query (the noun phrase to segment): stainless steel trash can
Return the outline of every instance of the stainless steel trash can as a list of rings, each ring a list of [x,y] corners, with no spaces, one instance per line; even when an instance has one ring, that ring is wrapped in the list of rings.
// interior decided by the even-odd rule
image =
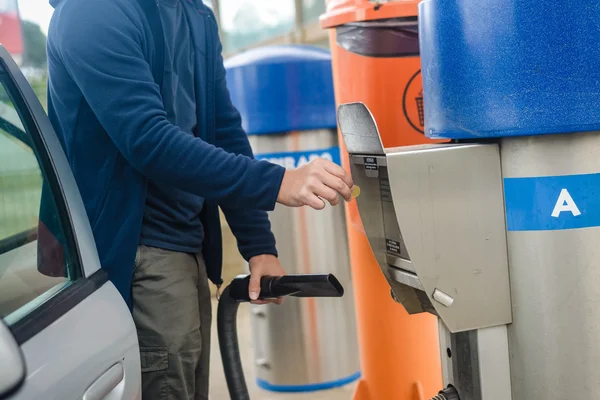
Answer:
[[[279,257],[288,274],[316,273],[334,273],[346,290],[342,299],[303,299],[289,298],[280,306],[252,306],[252,322],[258,385],[267,390],[292,392],[326,389],[350,383],[360,376],[360,367],[344,208],[327,206],[325,210],[317,211],[306,208],[291,209],[278,205],[269,216],[277,242]],[[330,55],[327,51],[305,46],[275,46],[249,51],[226,61],[228,83],[234,104],[240,111],[256,158],[265,159],[290,169],[299,167],[318,157],[340,163],[340,152],[338,147]]]

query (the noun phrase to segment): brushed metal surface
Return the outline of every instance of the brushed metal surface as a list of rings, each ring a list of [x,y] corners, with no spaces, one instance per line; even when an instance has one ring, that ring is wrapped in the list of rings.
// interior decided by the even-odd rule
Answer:
[[[397,302],[401,303],[409,314],[425,312],[435,312],[430,300],[418,289],[421,285],[413,280],[407,280],[401,275],[394,277],[394,274],[398,275],[393,268],[389,268],[388,264],[391,260],[396,267],[400,263],[410,267],[410,259],[400,232],[395,215],[393,200],[391,195],[387,171],[386,151],[383,147],[375,120],[369,109],[363,103],[351,103],[342,105],[338,109],[338,122],[342,136],[349,154],[351,172],[356,185],[361,186],[361,196],[356,199],[362,223],[371,248],[382,272],[391,288],[391,296]],[[391,253],[386,246],[388,238],[398,243],[399,253]],[[391,259],[403,259],[403,261],[396,261]],[[405,285],[410,281],[414,285]]]
[[[389,265],[402,270],[410,272],[416,275],[416,271],[412,262],[406,259],[398,257],[394,255],[390,255],[388,251],[388,253],[386,256],[387,262]]]
[[[321,211],[304,208],[291,209],[278,205],[270,215],[273,233],[276,237],[280,260],[287,272],[293,274],[312,273],[316,274],[333,273],[344,287],[345,291],[344,297],[331,299],[305,299],[289,298],[280,306],[254,307],[260,311],[252,314],[253,333],[258,377],[274,385],[300,385],[320,383],[348,377],[360,371],[352,281],[349,257],[344,206],[332,207],[328,205]],[[250,140],[255,154],[317,150],[337,146],[337,133],[330,130],[321,130],[277,135],[251,136]]]
[[[386,152],[390,187],[398,222],[410,259],[425,290],[437,312],[452,333],[506,324],[511,321],[511,312],[502,181],[499,150],[498,145],[465,144],[459,145],[405,147]],[[433,294],[436,289],[451,297],[454,301],[441,303],[433,300]]]
[[[369,173],[360,161],[363,158],[352,155],[350,159],[359,161],[351,164],[351,171],[355,184],[361,186],[361,195],[356,199],[362,223],[372,251],[382,272],[391,288],[393,300],[401,303],[409,314],[420,313],[432,308],[428,299],[423,305],[423,296],[418,295],[419,290],[401,283],[391,275],[388,260],[389,254],[386,247],[386,224],[398,224],[393,209],[394,205],[383,207],[381,180],[387,181],[387,168],[381,164],[376,177]],[[382,156],[377,156],[377,160],[386,159]]]
[[[390,276],[397,282],[410,287],[418,290],[423,291],[424,289],[421,283],[416,274],[408,272],[404,270],[392,267],[390,267],[389,272]]]
[[[509,354],[507,326],[503,325],[478,330],[477,332],[479,363],[482,397],[483,400],[512,400],[511,386]]]
[[[384,155],[384,150],[376,123],[369,109],[362,103],[356,103],[343,104],[338,107],[338,124],[344,140],[347,151],[351,154]]]
[[[598,371],[600,356],[600,265],[600,227],[582,229],[542,231],[508,232],[508,242],[510,273],[514,321],[508,328],[513,396],[514,400],[540,400],[595,399],[600,391],[600,379]],[[504,139],[501,145],[504,178],[550,176],[600,172],[600,135],[596,132],[584,134],[545,136]]]
[[[441,320],[439,320],[439,338],[444,386],[452,385],[457,389],[461,400],[512,400],[507,331],[506,325],[498,326],[453,334]]]

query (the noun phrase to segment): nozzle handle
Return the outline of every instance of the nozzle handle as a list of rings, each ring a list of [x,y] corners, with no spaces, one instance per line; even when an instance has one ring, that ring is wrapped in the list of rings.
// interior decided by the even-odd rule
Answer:
[[[259,300],[264,300],[289,296],[298,297],[342,297],[344,293],[343,287],[334,275],[330,274],[324,275],[297,275],[275,276],[266,276],[261,278],[261,288]],[[242,302],[247,302],[251,301],[249,294],[250,275],[242,275],[235,278],[229,286],[229,294],[234,300]]]

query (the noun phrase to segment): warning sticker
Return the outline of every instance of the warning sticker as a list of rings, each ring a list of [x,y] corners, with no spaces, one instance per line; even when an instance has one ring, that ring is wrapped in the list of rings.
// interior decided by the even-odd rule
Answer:
[[[423,93],[421,71],[420,69],[410,79],[405,89],[403,97],[403,109],[405,117],[411,126],[420,133],[424,133],[425,117],[424,110]]]
[[[386,239],[386,245],[387,251],[400,255],[400,243],[396,241],[388,239]]]
[[[364,157],[364,166],[366,170],[378,170],[378,163],[376,158],[374,157]]]

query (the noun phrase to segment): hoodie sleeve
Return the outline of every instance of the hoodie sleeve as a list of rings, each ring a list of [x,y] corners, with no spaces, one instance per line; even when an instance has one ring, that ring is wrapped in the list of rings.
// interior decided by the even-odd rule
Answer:
[[[215,71],[216,125],[216,144],[229,152],[254,158],[247,134],[242,127],[242,120],[239,112],[232,103],[226,80],[226,74],[222,54],[222,45],[218,36],[218,29],[216,24],[212,26],[216,49]],[[276,241],[271,229],[271,225],[267,213],[261,210],[247,210],[233,207],[225,201],[220,203],[221,208],[232,231],[237,241],[238,248],[244,259],[248,261],[255,256],[267,254],[277,256]]]
[[[54,46],[65,67],[102,125],[119,150],[132,166],[152,180],[169,184],[211,200],[222,201],[237,207],[270,210],[274,208],[284,171],[281,167],[240,154],[233,154],[184,132],[167,120],[158,85],[154,82],[145,51],[149,35],[134,1],[109,0],[105,1],[69,1],[63,4],[58,13],[54,33],[58,39]]]

